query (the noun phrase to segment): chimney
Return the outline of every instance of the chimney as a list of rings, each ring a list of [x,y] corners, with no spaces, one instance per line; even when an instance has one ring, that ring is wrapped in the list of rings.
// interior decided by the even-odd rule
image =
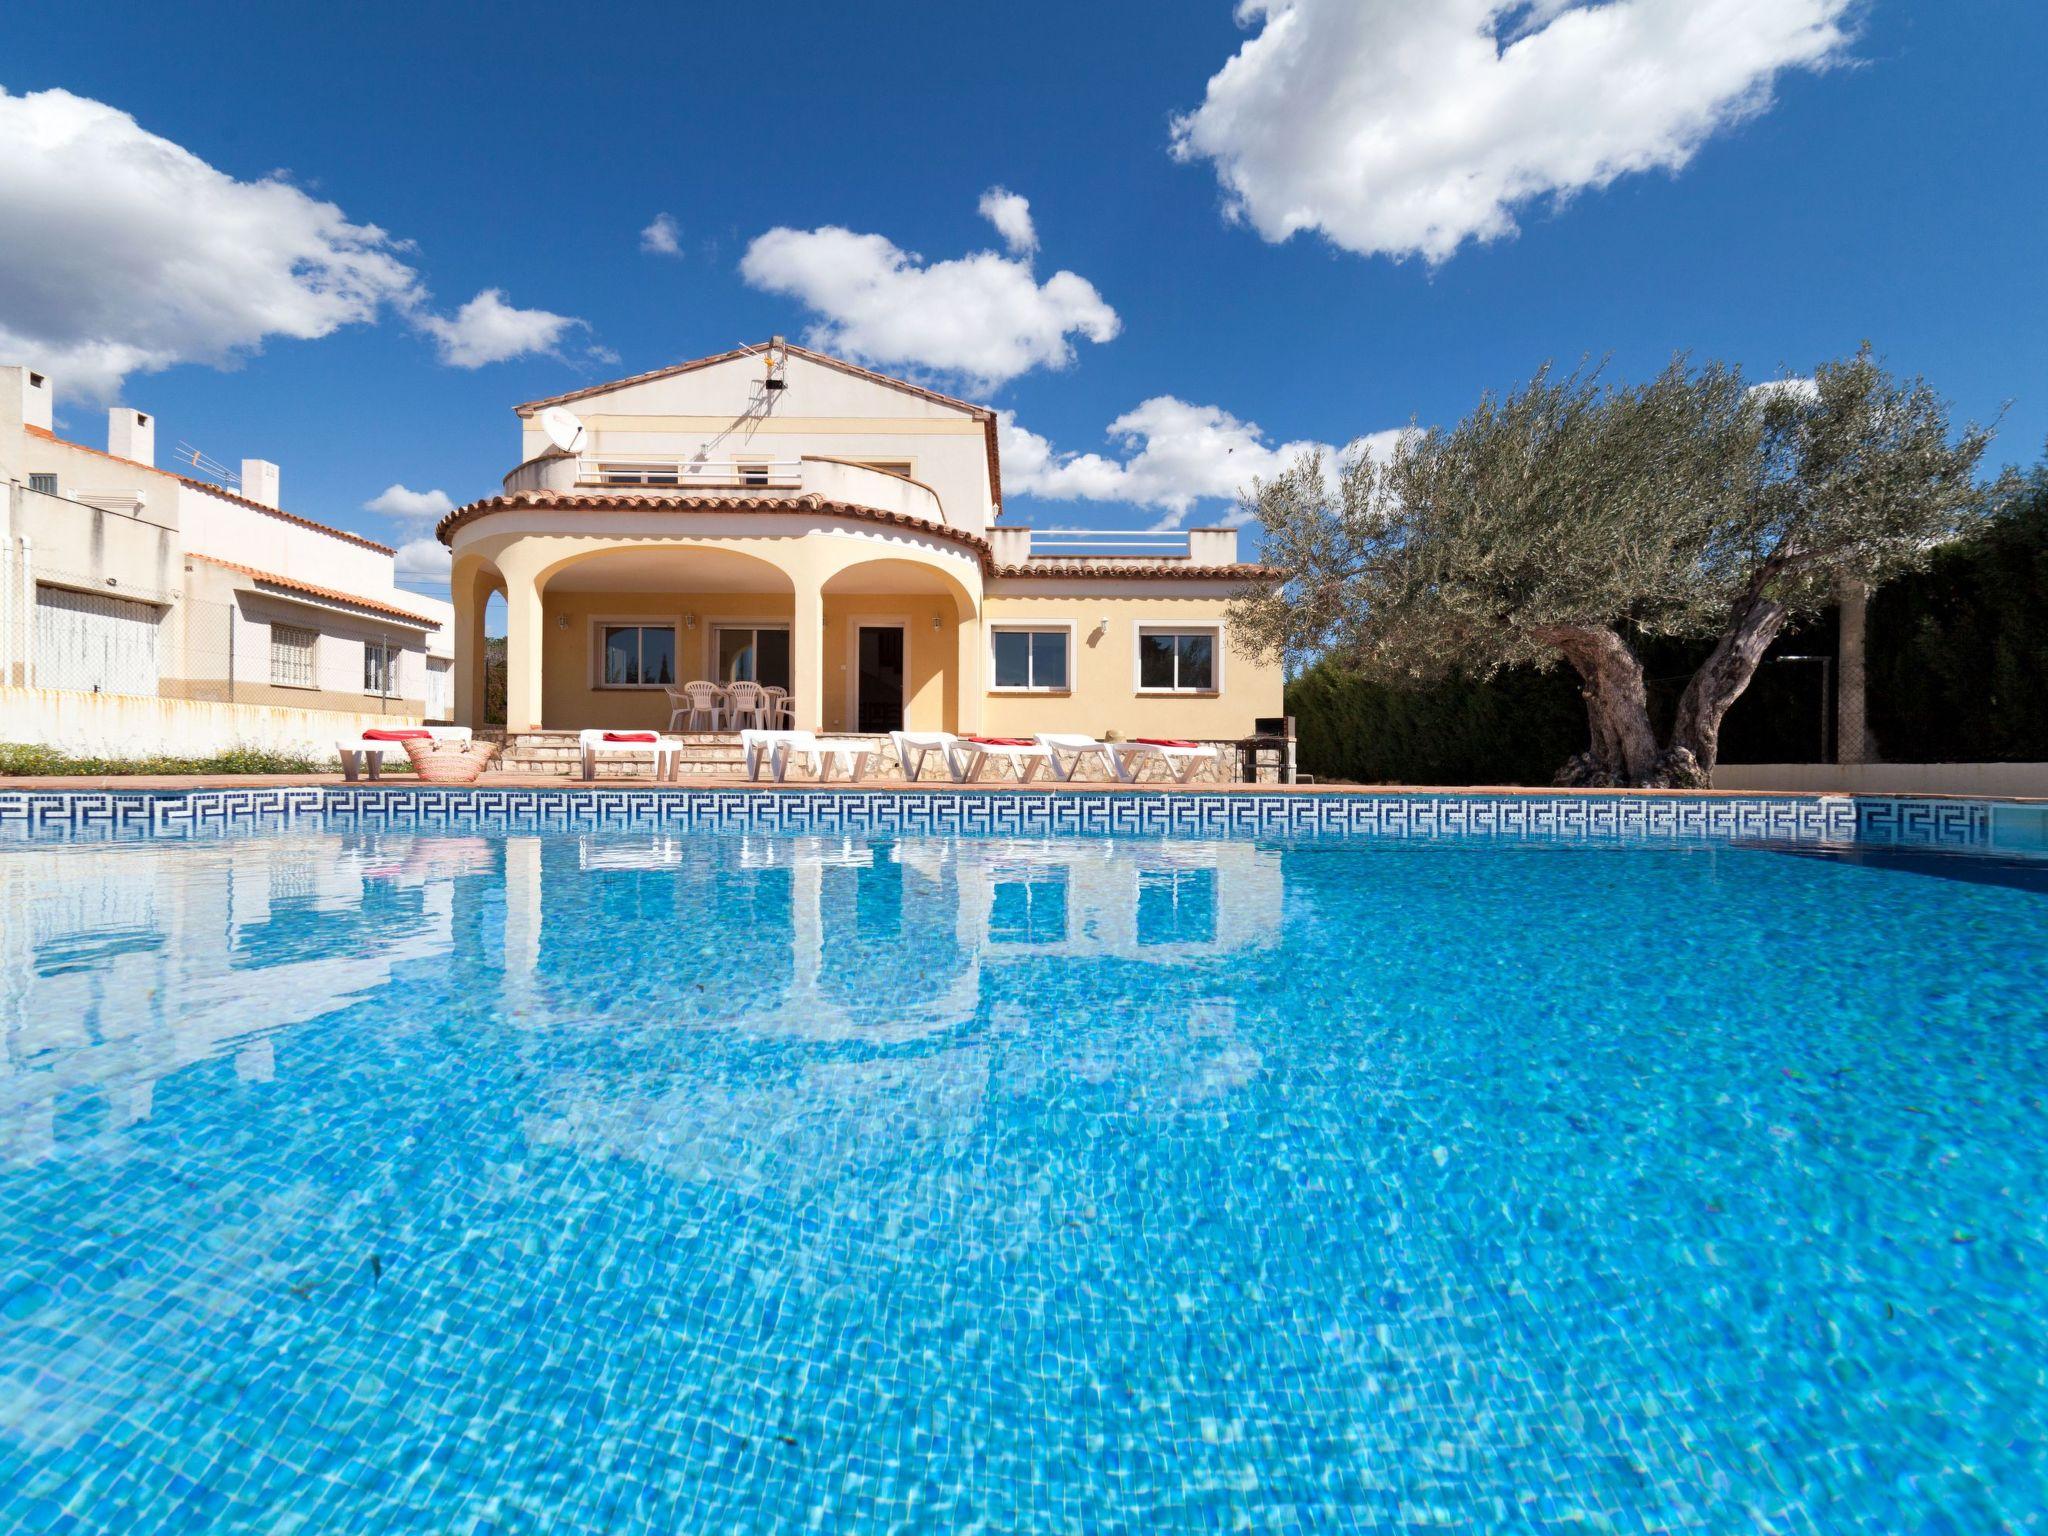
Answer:
[[[1238,530],[1232,527],[1190,529],[1188,533],[1188,557],[1191,564],[1198,566],[1225,566],[1237,563]]]
[[[245,498],[274,509],[279,507],[279,492],[280,470],[278,465],[267,460],[245,458],[241,461],[240,492]]]
[[[111,455],[154,467],[154,420],[150,415],[127,407],[113,407],[108,412],[108,451]]]
[[[53,425],[52,384],[48,375],[30,367],[16,365],[0,367],[0,410],[10,417],[14,416],[17,408],[22,425],[50,431]]]

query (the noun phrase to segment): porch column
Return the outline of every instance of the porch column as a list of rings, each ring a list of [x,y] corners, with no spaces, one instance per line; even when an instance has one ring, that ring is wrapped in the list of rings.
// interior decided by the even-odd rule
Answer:
[[[514,733],[539,730],[542,723],[542,680],[543,612],[540,587],[531,573],[508,563],[503,572],[506,584],[507,624],[507,676],[506,731]]]
[[[954,730],[957,734],[977,733],[982,729],[984,689],[982,683],[983,638],[981,621],[978,615],[960,617],[956,627],[957,655],[954,676],[955,691]]]
[[[480,573],[458,581],[451,592],[455,612],[453,624],[454,658],[453,675],[455,724],[475,729],[484,725],[485,668],[485,610],[490,592]]]
[[[806,572],[796,577],[791,632],[791,691],[795,728],[806,730],[823,730],[826,678],[822,585],[813,574]]]

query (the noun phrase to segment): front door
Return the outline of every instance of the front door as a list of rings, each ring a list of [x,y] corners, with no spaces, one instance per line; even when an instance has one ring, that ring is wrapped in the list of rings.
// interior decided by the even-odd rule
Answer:
[[[901,626],[861,626],[858,630],[858,668],[856,702],[857,730],[862,733],[880,734],[903,728],[905,632]]]

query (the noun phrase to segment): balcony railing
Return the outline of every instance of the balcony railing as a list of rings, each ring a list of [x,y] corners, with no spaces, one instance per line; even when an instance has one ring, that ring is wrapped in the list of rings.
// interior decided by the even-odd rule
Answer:
[[[1014,525],[996,525],[988,533],[998,565],[1021,567],[1033,561],[1077,561],[1118,563],[1184,562],[1192,566],[1213,567],[1232,566],[1238,561],[1236,528],[1203,528],[1176,530],[1138,530],[1058,528],[1040,530]]]
[[[855,504],[947,527],[948,518],[935,492],[919,482],[866,465],[815,455],[776,459],[715,459],[654,454],[608,454],[580,456],[546,455],[522,463],[504,478],[506,493],[543,490],[569,494],[603,487],[661,495],[681,491],[795,493]]]
[[[1124,555],[1155,558],[1184,556],[1187,552],[1189,534],[1184,530],[1115,530],[1068,528],[1032,529],[1031,546],[1033,554],[1086,558],[1111,555]]]
[[[794,489],[802,485],[802,467],[799,460],[713,460],[657,455],[629,457],[580,457],[576,462],[576,484],[594,486],[673,486],[706,485]]]

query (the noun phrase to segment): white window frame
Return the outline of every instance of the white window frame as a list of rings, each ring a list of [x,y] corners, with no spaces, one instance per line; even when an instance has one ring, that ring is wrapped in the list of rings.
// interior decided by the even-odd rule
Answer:
[[[1225,683],[1226,627],[1221,621],[1181,623],[1139,620],[1132,624],[1132,673],[1134,692],[1140,695],[1162,697],[1217,697],[1223,695]],[[1206,635],[1212,639],[1212,684],[1205,688],[1181,687],[1148,687],[1143,684],[1143,639],[1152,634],[1163,635]]]
[[[918,461],[915,456],[906,455],[901,457],[888,456],[876,458],[855,459],[851,461],[860,467],[914,481],[919,480],[916,473]]]
[[[1077,624],[1073,621],[1047,620],[1043,621],[1008,620],[987,625],[987,673],[990,695],[1070,695],[1074,692],[1077,654]],[[997,684],[996,637],[999,632],[1060,633],[1066,637],[1066,682],[1058,687],[1036,685],[1001,685]]]
[[[270,686],[317,691],[320,686],[321,631],[311,626],[271,621],[268,626],[268,664]],[[304,647],[306,660],[304,681],[280,677],[280,630],[309,637],[309,643]]]
[[[658,615],[639,615],[592,616],[589,621],[589,670],[591,691],[662,691],[668,688],[680,689],[687,676],[683,651],[683,626],[678,618]],[[672,636],[672,654],[676,677],[672,683],[611,683],[605,679],[605,630],[625,627],[640,629],[668,629]]]
[[[387,699],[399,696],[397,687],[400,650],[386,641],[367,640],[363,643],[364,661],[364,692],[366,696]],[[372,686],[371,675],[372,659],[380,655],[383,659],[383,676],[381,688]]]

